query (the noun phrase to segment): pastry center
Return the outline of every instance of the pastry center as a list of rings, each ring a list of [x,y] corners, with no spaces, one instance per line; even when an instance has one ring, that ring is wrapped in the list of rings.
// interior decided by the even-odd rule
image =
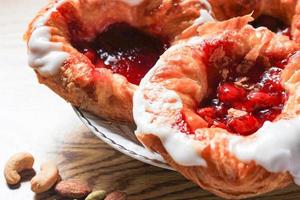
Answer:
[[[251,23],[252,26],[256,28],[261,27],[265,27],[272,31],[273,32],[281,35],[285,35],[289,37],[291,37],[290,29],[288,26],[278,19],[267,15],[261,15]]]
[[[208,81],[209,89],[206,97],[200,104],[197,113],[207,122],[209,127],[218,127],[226,129],[230,132],[246,136],[254,133],[262,126],[265,121],[273,121],[281,112],[287,97],[286,93],[280,82],[280,75],[287,62],[287,59],[273,56],[265,57],[258,57],[255,61],[245,60],[242,56],[238,56],[234,48],[234,43],[226,41],[214,41],[207,42],[202,46],[205,53],[205,57],[204,61],[207,68]]]
[[[134,84],[139,84],[144,75],[153,67],[161,55],[169,46],[168,40],[149,35],[125,23],[117,23],[109,26],[92,41],[88,42],[84,41],[76,42],[72,43],[77,49],[89,58],[96,68],[105,68],[109,69],[114,73],[120,74],[126,77],[128,81]]]

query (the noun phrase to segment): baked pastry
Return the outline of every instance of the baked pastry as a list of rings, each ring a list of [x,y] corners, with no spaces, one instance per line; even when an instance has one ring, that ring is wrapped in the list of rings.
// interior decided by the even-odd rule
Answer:
[[[34,68],[40,82],[45,84],[58,94],[74,105],[104,118],[123,121],[132,121],[132,96],[141,78],[155,63],[164,50],[175,41],[176,36],[193,23],[200,16],[199,9],[208,6],[200,0],[119,0],[52,0],[47,7],[40,11],[37,16],[30,25],[25,37],[28,43],[29,64]]]
[[[183,39],[166,51],[142,80],[140,85],[133,98],[133,112],[135,121],[137,125],[136,136],[148,148],[162,155],[171,166],[186,177],[208,191],[225,198],[232,199],[239,199],[254,196],[280,188],[284,187],[293,182],[300,185],[300,120],[299,115],[300,83],[299,68],[300,56],[299,45],[284,36],[277,35],[265,28],[255,29],[247,23],[253,20],[250,16],[243,16],[220,22],[209,22],[188,33],[193,35],[186,35],[188,39]]]
[[[252,16],[256,19],[251,23],[256,27],[261,26],[265,26],[274,32],[285,35],[290,36],[294,41],[300,42],[299,28],[300,14],[300,6],[297,0],[209,0],[215,17],[219,20],[225,20],[234,17],[246,15],[252,13]]]
[[[25,37],[28,43],[29,63],[34,68],[41,83],[45,84],[58,94],[74,105],[104,118],[122,121],[132,121],[132,96],[140,80],[155,63],[161,54],[170,46],[175,43],[176,38],[188,27],[194,27],[214,19],[212,16],[216,16],[220,20],[246,13],[255,10],[254,15],[267,14],[274,14],[288,24],[292,22],[291,17],[296,15],[294,9],[296,0],[284,1],[279,1],[279,5],[274,3],[275,7],[266,6],[265,1],[249,1],[233,0],[224,2],[220,0],[151,0],[82,0],[78,1],[72,0],[52,0],[47,7],[40,11],[38,15],[30,25]],[[292,31],[296,39],[297,31],[296,24],[292,23]],[[270,10],[270,12],[261,12],[265,10]],[[187,29],[185,34],[191,30]]]

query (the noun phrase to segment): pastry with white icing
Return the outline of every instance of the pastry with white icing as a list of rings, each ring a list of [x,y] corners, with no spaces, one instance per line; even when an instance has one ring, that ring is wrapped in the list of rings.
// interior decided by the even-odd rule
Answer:
[[[159,57],[169,46],[173,44],[179,34],[198,19],[200,14],[199,9],[208,9],[207,1],[197,0],[181,0],[177,2],[156,0],[78,0],[51,0],[48,6],[41,10],[30,25],[25,37],[27,41],[30,66],[34,69],[40,82],[46,85],[69,102],[100,117],[113,120],[126,121],[132,121],[132,96],[141,78],[156,62]]]
[[[265,28],[254,28],[247,24],[254,19],[249,16],[244,16],[221,22],[208,22],[187,32],[184,38],[165,52],[156,64],[143,79],[134,96],[133,112],[135,121],[137,125],[136,136],[150,150],[160,153],[171,166],[186,177],[208,191],[225,198],[232,199],[239,199],[254,196],[284,187],[293,182],[300,185],[300,118],[299,114],[300,84],[299,72],[300,68],[300,46],[285,36],[278,35]]]

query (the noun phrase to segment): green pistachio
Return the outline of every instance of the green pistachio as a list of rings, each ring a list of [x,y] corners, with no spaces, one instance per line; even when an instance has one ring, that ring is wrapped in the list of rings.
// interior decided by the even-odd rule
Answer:
[[[89,194],[85,199],[86,200],[104,200],[104,199],[106,196],[106,192],[103,190],[98,190],[100,191],[95,191]]]

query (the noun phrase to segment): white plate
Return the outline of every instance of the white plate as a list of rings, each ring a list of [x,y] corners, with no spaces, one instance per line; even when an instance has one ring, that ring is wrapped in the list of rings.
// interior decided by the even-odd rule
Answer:
[[[119,123],[119,124],[106,121],[88,113],[81,110],[77,108],[73,107],[74,110],[83,123],[98,137],[103,141],[115,149],[133,158],[148,164],[159,167],[167,169],[174,170],[170,166],[166,164],[162,157],[158,154],[152,152],[145,148],[136,138],[134,134],[135,127],[133,125],[123,124]]]

